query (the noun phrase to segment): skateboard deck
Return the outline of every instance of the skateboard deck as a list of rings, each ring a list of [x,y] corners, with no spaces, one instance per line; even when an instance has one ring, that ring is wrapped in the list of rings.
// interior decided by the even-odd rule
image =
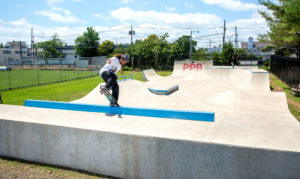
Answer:
[[[117,106],[118,108],[120,106],[116,100],[114,98],[108,90],[106,93],[104,93],[105,96],[110,102],[111,103]]]

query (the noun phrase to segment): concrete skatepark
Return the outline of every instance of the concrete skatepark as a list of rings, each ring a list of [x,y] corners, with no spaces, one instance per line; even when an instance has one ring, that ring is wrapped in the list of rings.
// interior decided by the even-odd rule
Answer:
[[[135,108],[165,109],[187,111],[198,111],[214,113],[214,122],[137,116],[130,115],[75,111],[22,106],[0,105],[0,156],[4,156],[57,165],[99,173],[106,175],[124,178],[296,178],[300,176],[300,124],[289,112],[285,94],[280,92],[271,92],[268,72],[252,67],[219,67],[213,66],[208,62],[187,62],[181,61],[174,64],[173,75],[162,77],[156,74],[154,70],[144,70],[144,76],[147,82],[142,82],[135,80],[124,81],[119,83],[120,89],[119,105]],[[104,96],[99,94],[99,85],[94,90],[84,97],[70,103],[76,104],[99,105],[107,105],[108,101]],[[177,85],[179,89],[168,95],[158,95],[151,92],[147,88],[158,90],[167,90]]]

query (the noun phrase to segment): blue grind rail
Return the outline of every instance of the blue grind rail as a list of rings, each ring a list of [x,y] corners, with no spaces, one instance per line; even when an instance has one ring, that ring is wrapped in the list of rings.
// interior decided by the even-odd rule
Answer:
[[[25,100],[24,106],[31,107],[47,108],[51,109],[70,110],[75,111],[94,112],[105,113],[116,114],[127,115],[140,116],[151,117],[164,118],[181,119],[188,120],[201,121],[214,122],[214,112],[191,111],[180,110],[158,109],[147,108],[127,107],[112,107],[103,105],[83,104],[79,103],[57,102],[51,101],[31,100]]]
[[[133,80],[133,78],[134,74],[130,74],[130,75],[123,76],[119,76],[118,79],[121,79],[117,81],[120,82],[121,82],[129,80]]]

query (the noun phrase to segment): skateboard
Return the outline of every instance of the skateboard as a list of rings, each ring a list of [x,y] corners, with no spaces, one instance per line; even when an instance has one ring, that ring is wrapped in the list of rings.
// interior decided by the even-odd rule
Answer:
[[[112,95],[109,91],[103,91],[102,93],[100,89],[100,93],[105,95],[105,96],[109,101],[110,103],[118,107],[120,106],[117,101],[116,101]]]
[[[105,94],[104,92],[105,97],[109,100],[111,104],[113,104],[118,107],[120,106],[116,100],[114,98],[108,90]]]

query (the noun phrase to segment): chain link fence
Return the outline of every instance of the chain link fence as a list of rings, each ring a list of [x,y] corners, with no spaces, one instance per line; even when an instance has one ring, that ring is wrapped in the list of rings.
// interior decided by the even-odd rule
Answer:
[[[0,90],[13,89],[17,88],[33,86],[46,84],[59,82],[90,77],[98,75],[99,70],[106,62],[106,57],[82,57],[78,58],[72,58],[68,59],[62,58],[44,58],[34,59],[30,58],[14,59],[0,58]]]
[[[270,71],[281,80],[286,83],[289,87],[300,90],[300,59],[287,57],[272,55],[271,58]]]

